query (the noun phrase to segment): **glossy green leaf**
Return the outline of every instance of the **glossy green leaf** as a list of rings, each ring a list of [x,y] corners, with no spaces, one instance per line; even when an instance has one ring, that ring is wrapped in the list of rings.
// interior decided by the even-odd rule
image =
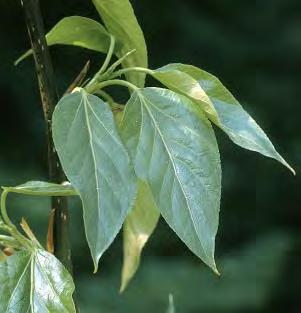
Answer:
[[[255,121],[242,107],[234,97],[223,85],[216,77],[194,66],[182,64],[170,64],[155,71],[153,76],[171,89],[184,95],[200,105],[207,114],[209,118],[229,136],[233,142],[242,147],[249,150],[258,152],[265,156],[273,158],[280,162],[287,167],[294,173],[294,171],[275,149],[268,137]]]
[[[134,92],[125,109],[121,129],[124,140],[135,164],[136,174],[149,185],[158,208],[166,221],[190,249],[215,271],[217,272],[214,259],[215,236],[217,231],[221,188],[221,171],[219,154],[215,136],[210,123],[198,107],[197,107],[187,98],[165,89],[155,88],[145,88]]]
[[[110,43],[110,37],[108,33],[103,26],[99,23],[91,19],[85,17],[77,16],[72,16],[64,18],[55,25],[46,35],[46,39],[48,46],[57,45],[70,45],[77,46],[100,52],[107,53]],[[15,63],[15,65],[19,64],[24,59],[32,54],[32,49],[30,49],[19,58]]]
[[[132,205],[136,189],[136,178],[128,154],[119,137],[109,105],[97,97],[86,93],[82,88],[78,91],[63,97],[56,107],[53,117],[53,136],[55,145],[64,170],[70,182],[79,193],[83,203],[84,218],[86,234],[96,271],[99,259],[103,253],[113,241],[120,229]]]
[[[59,261],[51,254],[43,250],[37,249],[31,252],[29,251],[22,251],[15,253],[12,257],[7,257],[4,261],[0,263],[0,312],[13,313],[25,313],[29,312],[36,313],[71,313],[76,312],[72,297],[75,288],[71,276]]]
[[[148,64],[147,49],[143,33],[139,25],[132,7],[129,0],[92,0],[109,32],[117,39],[117,49],[116,54],[119,58],[135,48],[136,52],[132,54],[124,60],[123,65],[125,67],[129,67],[138,66],[147,68]],[[128,80],[140,87],[144,87],[145,74],[141,73],[132,73],[127,74]]]
[[[15,187],[3,187],[4,189],[9,190],[9,192],[17,193],[22,194],[28,195],[45,196],[71,196],[78,195],[78,194],[71,184],[67,182],[60,184],[51,183],[40,181],[30,181]]]
[[[128,216],[123,227],[124,232],[124,258],[122,272],[121,292],[124,291],[130,281],[136,272],[139,266],[142,250],[156,227],[160,216],[160,214],[157,208],[150,190],[147,184],[139,180],[138,187],[138,192],[134,208]]]

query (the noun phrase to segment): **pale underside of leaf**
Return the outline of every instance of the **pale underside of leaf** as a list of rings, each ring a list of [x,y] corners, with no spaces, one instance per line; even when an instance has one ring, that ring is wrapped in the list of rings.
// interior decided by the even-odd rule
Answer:
[[[139,266],[142,251],[149,238],[153,232],[158,222],[160,215],[148,185],[140,180],[138,183],[138,191],[134,207],[126,219],[123,228],[123,248],[124,256],[122,272],[122,278],[120,291],[123,292],[135,274]]]
[[[107,104],[95,96],[87,94],[83,89],[63,98],[56,107],[53,118],[53,132],[54,142],[64,170],[70,182],[79,193],[83,203],[84,218],[86,234],[96,270],[98,265],[99,258],[113,241],[120,229],[133,203],[136,187],[136,178],[128,154],[119,137],[111,110]]]
[[[127,104],[121,127],[123,137],[134,161],[136,172],[140,179],[146,181],[149,185],[158,208],[166,221],[193,252],[215,271],[214,253],[215,237],[217,231],[220,200],[221,176],[219,153],[215,137],[209,121],[205,118],[200,109],[196,109],[190,100],[171,91],[157,88],[147,88],[135,92]]]
[[[129,0],[92,0],[102,19],[109,32],[117,39],[117,46],[116,55],[120,58],[130,51],[134,49],[137,51],[123,61],[123,67],[129,67],[138,66],[147,68],[148,64],[147,49],[143,33],[136,18],[134,11]],[[140,87],[144,87],[145,74],[132,72],[127,74],[128,80]]]
[[[51,183],[40,181],[30,181],[15,187],[2,187],[10,192],[15,193],[31,195],[44,196],[70,196],[79,195],[69,182],[67,182],[60,184]]]
[[[209,119],[224,131],[230,138],[233,142],[242,147],[249,150],[258,152],[265,156],[270,157],[275,159],[290,169],[294,173],[294,171],[276,150],[267,136],[254,120],[242,107],[234,97],[223,85],[216,77],[194,66],[182,64],[170,64],[154,71],[154,77],[170,88],[188,97],[196,103],[199,104],[206,113]],[[204,92],[208,96],[204,97]]]
[[[72,278],[68,272],[58,260],[52,255],[45,251],[39,249],[31,251],[21,251],[8,258],[3,262],[0,263],[0,290],[1,294],[0,301],[0,308],[1,312],[10,313],[71,313],[75,312],[75,308],[72,297],[75,287]]]

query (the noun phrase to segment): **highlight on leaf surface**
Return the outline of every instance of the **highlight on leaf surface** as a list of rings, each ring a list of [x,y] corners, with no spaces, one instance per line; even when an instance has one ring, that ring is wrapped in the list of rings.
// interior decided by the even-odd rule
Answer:
[[[234,97],[223,85],[218,78],[192,65],[178,64],[170,64],[155,71],[153,76],[169,88],[188,97],[202,108],[210,120],[223,130],[230,138],[234,143],[246,149],[258,152],[263,155],[274,159],[280,162],[295,174],[295,172],[291,167],[276,150],[267,136],[255,121],[242,107]]]
[[[65,173],[68,179],[80,195],[83,205],[84,220],[86,235],[93,259],[96,272],[99,259],[112,242],[121,228],[124,221],[133,204],[136,191],[136,177],[128,154],[119,136],[112,112],[108,104],[97,97],[86,93],[83,89],[78,88],[77,91],[63,97],[56,107],[53,116],[53,137],[55,146]]]
[[[89,18],[78,16],[71,16],[64,18],[60,21],[47,33],[46,37],[46,41],[48,46],[57,45],[69,45],[76,46],[104,53],[108,51],[110,43],[110,36],[104,27],[99,23]],[[27,57],[33,54],[32,48],[25,53],[17,60],[15,61],[15,65],[17,65]]]
[[[121,134],[134,163],[136,174],[142,180],[148,183],[156,204],[160,212],[169,225],[189,248],[217,273],[214,257],[215,237],[218,226],[221,186],[221,173],[219,152],[215,136],[210,123],[198,107],[193,104],[191,100],[166,89],[156,88],[146,88],[135,91],[126,106],[121,126]]]
[[[138,191],[134,207],[127,217],[123,227],[123,252],[124,256],[122,272],[122,278],[120,292],[124,291],[128,284],[135,274],[139,266],[142,251],[144,247],[157,225],[160,215],[150,190],[147,184],[139,180],[138,185]]]
[[[36,313],[46,312],[57,313],[74,313],[76,312],[72,297],[75,289],[73,281],[71,276],[61,263],[51,254],[41,249],[35,249],[31,251],[20,251],[0,262],[0,292],[1,296],[0,307],[0,312],[17,313],[31,312]]]

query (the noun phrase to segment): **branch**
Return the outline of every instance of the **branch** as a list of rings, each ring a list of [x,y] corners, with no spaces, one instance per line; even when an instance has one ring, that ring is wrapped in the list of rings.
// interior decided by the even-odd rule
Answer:
[[[51,182],[60,183],[65,179],[64,173],[61,167],[54,145],[52,138],[51,122],[52,116],[55,106],[58,101],[58,96],[55,81],[54,73],[49,52],[46,41],[43,21],[40,9],[39,0],[20,0],[25,14],[26,23],[32,47],[34,54],[35,66],[38,79],[46,128],[46,134],[48,150],[48,166],[49,178]],[[69,237],[69,223],[67,202],[66,198],[52,197],[52,207],[55,211],[54,226],[54,253],[71,273],[72,272],[71,251]]]

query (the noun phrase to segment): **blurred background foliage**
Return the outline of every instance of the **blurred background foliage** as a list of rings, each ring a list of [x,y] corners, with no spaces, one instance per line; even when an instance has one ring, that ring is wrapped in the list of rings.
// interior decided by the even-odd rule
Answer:
[[[300,220],[300,180],[301,142],[299,97],[301,82],[300,70],[301,40],[301,2],[297,0],[242,1],[236,0],[188,0],[140,1],[136,0],[132,3],[145,34],[149,49],[150,68],[155,68],[170,62],[178,62],[194,64],[218,76],[267,132],[277,148],[297,171],[297,177],[293,177],[287,170],[271,160],[264,159],[254,153],[244,151],[232,144],[225,135],[216,130],[220,145],[223,170],[223,190],[220,227],[217,240],[217,260],[222,276],[217,277],[188,251],[162,220],[145,250],[141,269],[124,295],[118,295],[120,269],[122,262],[122,244],[120,235],[101,261],[99,274],[93,276],[91,258],[85,241],[79,200],[70,199],[74,269],[78,286],[77,295],[83,313],[144,313],[165,312],[168,302],[168,294],[173,293],[178,313],[271,313],[280,312],[301,313],[300,297],[301,283],[300,257],[301,253]],[[0,185],[15,185],[31,179],[47,179],[45,145],[42,114],[32,58],[28,59],[17,68],[13,66],[14,60],[29,47],[23,16],[18,1],[1,1],[0,20],[1,49],[0,54],[0,95],[1,103],[0,126]],[[97,69],[104,56],[77,48],[55,47],[51,49],[60,94],[64,91],[88,59],[92,62],[91,74]],[[26,198],[14,196],[8,201],[16,222],[24,215],[41,240],[45,238],[49,204],[49,199]],[[99,19],[96,12],[89,0],[41,1],[47,31],[64,16],[80,15]]]

